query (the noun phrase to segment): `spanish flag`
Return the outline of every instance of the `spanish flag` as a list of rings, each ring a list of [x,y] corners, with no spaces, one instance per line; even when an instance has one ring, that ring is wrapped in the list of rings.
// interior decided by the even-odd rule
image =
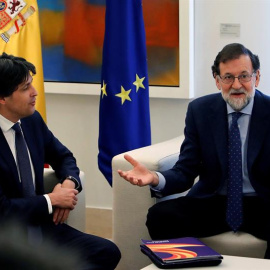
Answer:
[[[37,72],[33,79],[33,84],[38,92],[37,104],[36,108],[41,114],[44,120],[46,121],[46,111],[45,102],[44,85],[42,61],[41,41],[39,24],[38,7],[36,0],[0,0],[0,51],[1,53],[5,52],[12,55],[22,57],[35,65]]]

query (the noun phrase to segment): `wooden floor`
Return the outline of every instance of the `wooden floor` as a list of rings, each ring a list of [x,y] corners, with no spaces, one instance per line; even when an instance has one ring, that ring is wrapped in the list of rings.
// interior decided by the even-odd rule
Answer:
[[[104,238],[111,239],[112,239],[112,210],[108,209],[90,208],[86,208],[86,233],[93,234]]]

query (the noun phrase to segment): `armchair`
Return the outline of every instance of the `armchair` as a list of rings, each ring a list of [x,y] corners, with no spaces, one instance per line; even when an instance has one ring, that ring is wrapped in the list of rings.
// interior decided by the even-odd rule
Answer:
[[[122,254],[122,258],[118,266],[117,270],[138,270],[150,264],[150,260],[140,252],[140,239],[150,239],[145,223],[148,209],[156,202],[156,199],[150,197],[149,187],[141,187],[133,186],[121,178],[117,173],[117,169],[128,170],[132,167],[123,157],[125,153],[113,157],[112,161],[113,177],[113,241],[117,244],[120,249]],[[266,241],[261,240],[249,234],[241,232],[235,233],[231,232],[227,232],[217,235],[201,239],[201,240],[220,253],[226,255],[230,255],[259,258],[263,258],[266,247]],[[127,152],[133,157],[144,164],[149,170],[165,170],[172,167],[178,158],[180,146],[184,138],[183,135],[176,138],[160,143]]]
[[[74,210],[70,212],[70,214],[66,223],[71,226],[83,232],[85,232],[85,194],[84,189],[79,193],[78,198],[78,202]],[[56,176],[53,170],[49,168],[45,168],[44,171],[44,184],[45,192],[48,192],[47,193],[52,191],[54,187],[59,181]],[[82,185],[83,185],[85,176],[84,172],[80,171],[80,177]]]

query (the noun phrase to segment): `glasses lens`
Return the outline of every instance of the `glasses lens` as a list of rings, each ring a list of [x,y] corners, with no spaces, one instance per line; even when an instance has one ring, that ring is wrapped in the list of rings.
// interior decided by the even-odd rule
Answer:
[[[244,75],[241,75],[238,77],[240,82],[249,82],[251,79],[252,75],[246,74],[242,74]]]
[[[223,83],[228,84],[233,83],[234,79],[234,77],[230,75],[225,75],[227,76],[220,77]]]

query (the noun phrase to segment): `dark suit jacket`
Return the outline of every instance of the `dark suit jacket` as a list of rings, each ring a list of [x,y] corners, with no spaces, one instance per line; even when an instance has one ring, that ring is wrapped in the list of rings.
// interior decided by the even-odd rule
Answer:
[[[210,196],[218,192],[227,177],[227,155],[228,125],[226,104],[220,93],[198,98],[190,103],[186,115],[185,139],[181,147],[179,159],[173,168],[162,173],[166,179],[166,184],[162,194],[163,196],[184,191],[191,188],[188,195],[198,197]],[[249,176],[251,183],[257,194],[269,203],[270,201],[270,97],[267,96],[256,90],[253,109],[249,127],[249,131],[247,155],[247,163]],[[193,187],[194,179],[199,175],[199,180]]]
[[[11,151],[1,129],[0,130],[0,220],[13,217],[19,218],[23,218],[25,222],[39,224],[49,219],[48,208],[46,200],[42,194],[44,194],[43,175],[44,164],[50,164],[55,171],[59,179],[59,182],[69,175],[74,177],[80,181],[79,176],[79,171],[72,153],[62,144],[58,140],[47,127],[39,113],[37,111],[31,116],[21,119],[21,125],[30,153],[35,173],[35,183],[37,196],[30,198],[22,198],[22,190],[15,161]]]

